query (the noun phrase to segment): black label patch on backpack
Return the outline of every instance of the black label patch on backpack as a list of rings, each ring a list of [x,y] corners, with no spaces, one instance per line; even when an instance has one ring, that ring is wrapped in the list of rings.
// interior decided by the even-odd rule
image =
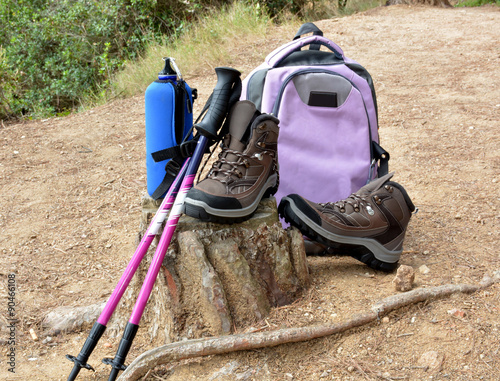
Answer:
[[[309,95],[309,99],[307,104],[310,106],[325,107],[338,107],[338,97],[336,92],[311,91]]]

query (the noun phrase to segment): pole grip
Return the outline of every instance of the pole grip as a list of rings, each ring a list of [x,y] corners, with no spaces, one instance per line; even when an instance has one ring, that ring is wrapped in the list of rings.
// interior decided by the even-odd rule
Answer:
[[[215,69],[218,81],[213,91],[210,104],[206,114],[201,121],[195,125],[198,131],[209,139],[212,140],[216,140],[219,131],[229,110],[229,103],[234,86],[240,79],[241,73],[235,69],[227,67],[217,67]]]

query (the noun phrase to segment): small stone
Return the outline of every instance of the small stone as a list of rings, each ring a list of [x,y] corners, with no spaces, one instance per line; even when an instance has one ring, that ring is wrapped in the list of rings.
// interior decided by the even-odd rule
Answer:
[[[413,283],[415,278],[415,274],[414,269],[410,266],[402,265],[398,268],[396,276],[393,281],[396,291],[401,291],[403,292],[411,290],[413,287]]]
[[[382,323],[386,324],[390,322],[390,318],[386,316],[382,318]]]
[[[430,269],[425,265],[423,265],[419,267],[419,272],[424,275],[426,275],[430,273]]]
[[[438,372],[442,370],[443,360],[444,362],[444,356],[440,354],[436,351],[429,351],[422,354],[418,361],[418,365],[421,366],[426,367],[430,370],[434,372]]]
[[[102,345],[106,348],[112,348],[113,346],[111,343],[107,342]]]
[[[455,308],[454,309],[448,310],[448,314],[462,318],[464,318],[466,314],[465,311]]]
[[[353,367],[355,366],[350,366],[346,369],[350,372],[353,372],[355,368]]]
[[[36,333],[32,327],[29,331],[30,334],[33,340],[34,341],[38,341],[38,337]]]
[[[46,344],[52,341],[52,337],[51,336],[47,336],[42,342],[44,344]]]

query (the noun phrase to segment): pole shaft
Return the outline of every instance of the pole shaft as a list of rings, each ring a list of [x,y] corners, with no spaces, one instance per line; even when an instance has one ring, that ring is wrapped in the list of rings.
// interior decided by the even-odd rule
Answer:
[[[158,232],[168,213],[172,206],[175,199],[175,195],[181,184],[181,179],[183,179],[189,165],[190,158],[188,158],[184,164],[175,180],[161,204],[136,250],[132,258],[119,281],[117,285],[105,306],[97,321],[102,325],[106,326],[123,294],[128,286],[140,263],[144,257],[151,243]]]
[[[157,248],[134,307],[129,322],[138,325],[141,319],[146,305],[149,298],[167,250],[169,246],[179,219],[183,211],[183,205],[188,191],[193,185],[195,176],[204,153],[208,140],[203,134],[199,139],[196,147],[187,169],[178,194],[177,195]]]

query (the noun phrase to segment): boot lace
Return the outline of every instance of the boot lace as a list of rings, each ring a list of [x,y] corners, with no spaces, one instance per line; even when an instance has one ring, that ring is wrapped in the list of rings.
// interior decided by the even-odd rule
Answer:
[[[367,196],[363,196],[355,193],[353,193],[346,199],[335,202],[319,203],[325,210],[329,209],[338,210],[342,213],[345,213],[346,209],[346,205],[351,205],[355,212],[359,212],[361,207],[370,207],[371,209],[371,204],[367,200]]]
[[[277,171],[276,153],[273,151],[264,150],[251,156],[242,152],[233,150],[224,145],[223,145],[217,161],[212,164],[208,177],[219,181],[223,183],[228,183],[235,180],[235,175],[238,179],[243,177],[243,172],[239,169],[243,166],[247,169],[250,165],[249,159],[253,159],[262,160],[262,155],[270,155],[273,159],[273,169]],[[236,161],[227,160],[229,153],[237,157]],[[218,175],[223,173],[224,177],[218,176]]]

